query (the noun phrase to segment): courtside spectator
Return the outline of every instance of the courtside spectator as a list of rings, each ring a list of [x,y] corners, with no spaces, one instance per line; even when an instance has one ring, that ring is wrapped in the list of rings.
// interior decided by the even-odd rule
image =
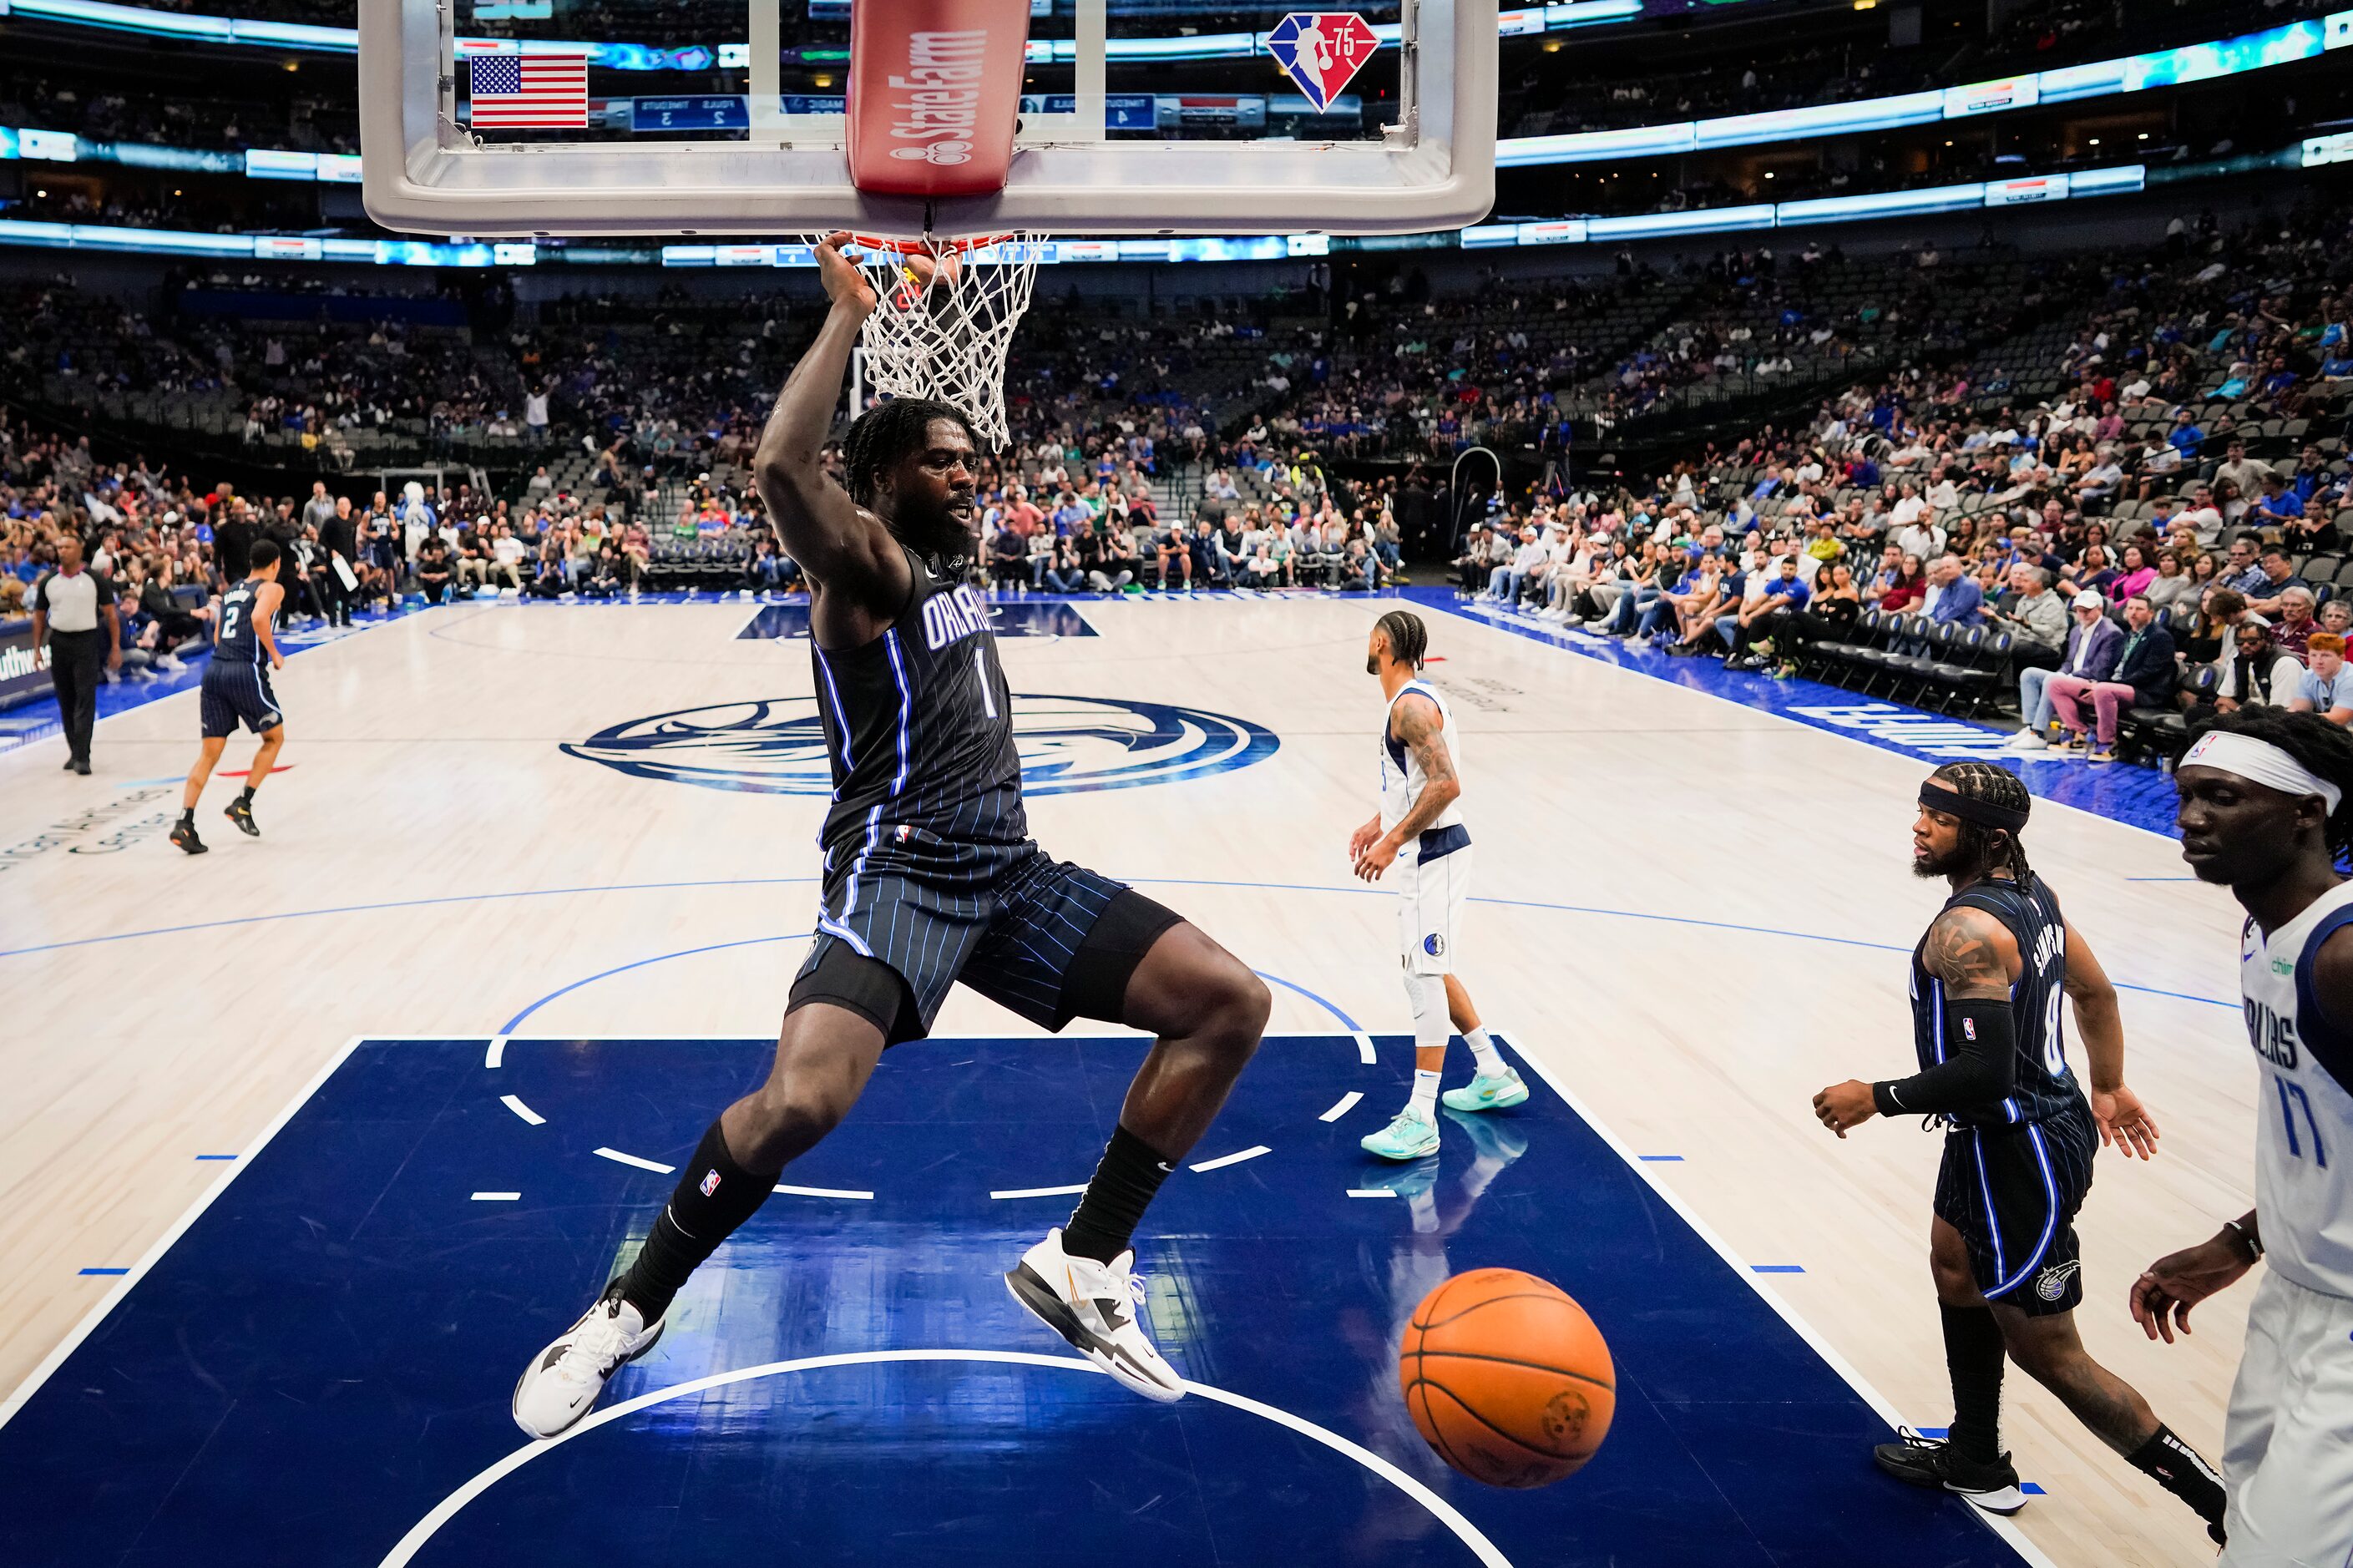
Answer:
[[[2084,689],[2109,678],[2114,669],[2124,641],[2123,634],[2105,616],[2105,602],[2098,594],[2087,591],[2075,596],[2072,605],[2075,625],[2070,631],[2063,658],[2056,670],[2031,666],[2020,671],[2020,708],[2024,725],[2008,744],[2013,750],[2042,751],[2049,745],[2047,733],[2053,720],[2054,709],[2048,684],[2063,677],[2077,679]]]
[[[2061,673],[2051,678],[2045,691],[2063,732],[2055,749],[2070,752],[2084,745],[2085,727],[2081,705],[2087,697],[2094,711],[2094,743],[2086,760],[2096,763],[2114,762],[2120,710],[2125,708],[2169,706],[2178,679],[2172,637],[2155,622],[2155,612],[2145,595],[2135,595],[2124,607],[2128,631],[2121,644],[2112,675],[2101,680]]]
[[[2346,639],[2336,633],[2314,632],[2306,646],[2306,667],[2287,706],[2291,711],[2317,713],[2341,727],[2353,722],[2353,670],[2348,670],[2346,660]]]

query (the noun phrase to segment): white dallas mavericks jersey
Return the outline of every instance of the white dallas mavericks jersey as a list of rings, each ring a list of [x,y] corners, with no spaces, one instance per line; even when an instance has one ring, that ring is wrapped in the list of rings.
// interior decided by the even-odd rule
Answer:
[[[2257,1095],[2257,1210],[2267,1260],[2283,1276],[2308,1289],[2353,1298],[2353,1032],[2322,1017],[2311,986],[2317,949],[2336,931],[2353,922],[2353,882],[2344,882],[2324,894],[2267,940],[2251,920],[2242,939],[2242,985],[2246,1026],[2263,1076]]]
[[[1444,697],[1433,687],[1418,678],[1402,687],[1389,703],[1380,733],[1380,820],[1384,831],[1394,828],[1412,810],[1427,783],[1419,760],[1395,734],[1391,726],[1396,703],[1409,693],[1421,695],[1435,704],[1442,721],[1441,737],[1460,777],[1462,761],[1457,728]],[[1451,803],[1427,826],[1430,830],[1460,826],[1462,820],[1458,803]]]

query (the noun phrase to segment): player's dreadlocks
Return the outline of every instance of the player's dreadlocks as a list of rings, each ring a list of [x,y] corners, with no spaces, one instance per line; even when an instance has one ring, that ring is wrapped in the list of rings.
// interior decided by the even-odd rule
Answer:
[[[1936,768],[1932,776],[1965,798],[2023,814],[2031,809],[2031,795],[2017,774],[1997,764],[1967,760]],[[2021,888],[2031,885],[2031,872],[2017,829],[1992,827],[1963,819],[1958,826],[1957,849],[1982,874],[2005,868]]]
[[[2341,860],[2353,854],[2353,734],[2315,713],[2291,712],[2284,709],[2249,705],[2192,730],[2191,742],[2210,731],[2237,733],[2276,746],[2316,775],[2337,786],[2343,798],[2325,824],[2326,841],[2333,858]]]
[[[930,399],[891,398],[871,406],[852,423],[842,446],[846,487],[853,502],[871,506],[879,475],[923,445],[932,421],[944,418],[956,422],[979,449],[983,445],[967,415],[952,405]]]
[[[1377,627],[1385,637],[1395,658],[1417,671],[1422,667],[1427,648],[1427,629],[1421,618],[1409,611],[1398,609],[1384,614],[1377,623]]]

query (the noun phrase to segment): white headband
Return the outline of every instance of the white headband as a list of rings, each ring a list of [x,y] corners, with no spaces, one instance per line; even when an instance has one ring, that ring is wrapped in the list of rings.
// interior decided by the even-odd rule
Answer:
[[[2180,765],[2203,765],[2295,795],[2316,795],[2324,800],[2329,813],[2333,815],[2343,798],[2341,790],[2311,772],[2282,748],[2246,734],[2217,730],[2201,737],[2184,755]]]

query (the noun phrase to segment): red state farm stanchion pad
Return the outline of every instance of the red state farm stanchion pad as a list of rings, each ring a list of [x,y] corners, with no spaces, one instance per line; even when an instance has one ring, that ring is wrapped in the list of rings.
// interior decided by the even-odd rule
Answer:
[[[860,0],[852,13],[850,63],[847,87],[848,158],[855,187],[868,194],[937,198],[986,195],[1003,190],[1011,159],[1028,37],[1029,0]]]

